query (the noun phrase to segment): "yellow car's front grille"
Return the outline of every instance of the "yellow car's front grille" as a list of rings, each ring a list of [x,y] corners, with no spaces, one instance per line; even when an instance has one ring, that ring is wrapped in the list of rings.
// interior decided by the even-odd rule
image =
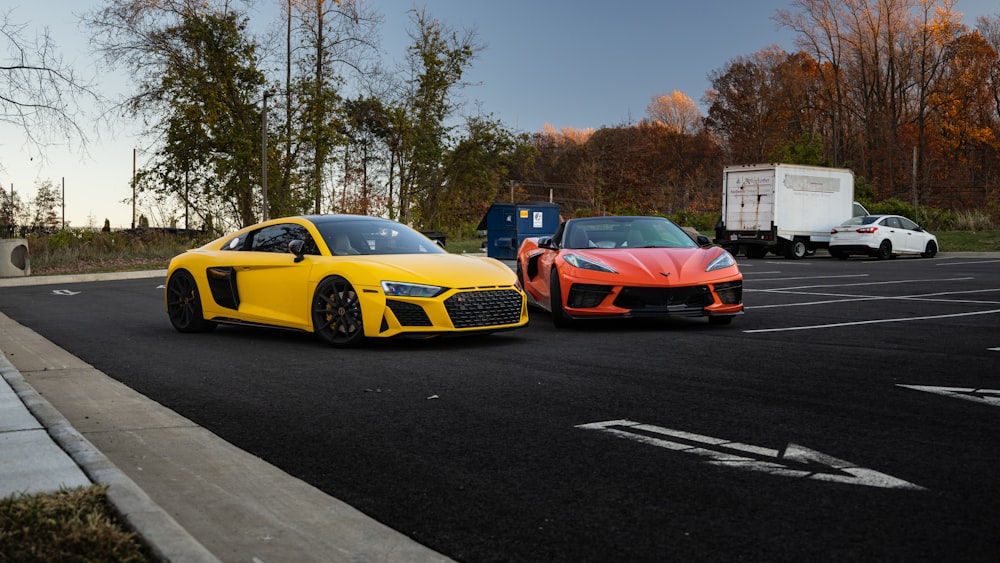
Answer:
[[[471,328],[515,324],[519,322],[522,308],[522,294],[514,289],[507,290],[465,291],[457,293],[443,302],[455,328]]]

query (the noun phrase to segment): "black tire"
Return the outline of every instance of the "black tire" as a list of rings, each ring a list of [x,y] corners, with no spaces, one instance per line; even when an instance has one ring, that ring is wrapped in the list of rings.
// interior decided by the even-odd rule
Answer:
[[[938,249],[937,244],[933,241],[928,241],[928,242],[923,253],[921,253],[921,257],[926,258],[933,258],[937,253]]]
[[[785,248],[785,257],[791,259],[802,259],[807,255],[808,247],[804,241],[796,239],[787,244]]]
[[[345,348],[361,346],[365,339],[361,305],[356,291],[346,279],[338,276],[331,276],[320,282],[315,292],[312,303],[312,319],[314,332],[327,343],[334,347]]]
[[[722,326],[729,325],[732,323],[734,316],[709,316],[708,319],[709,324],[715,326]]]
[[[194,277],[187,270],[177,270],[171,276],[166,285],[166,301],[168,315],[172,324],[177,331],[184,333],[194,333],[210,331],[215,328],[216,323],[204,320],[199,291]]]
[[[892,246],[891,242],[889,240],[885,240],[881,242],[881,243],[876,253],[876,257],[880,260],[890,259],[893,257]]]
[[[550,303],[552,320],[555,327],[560,328],[567,328],[571,327],[573,323],[571,318],[564,311],[563,306],[561,288],[558,271],[553,267],[550,277]]]

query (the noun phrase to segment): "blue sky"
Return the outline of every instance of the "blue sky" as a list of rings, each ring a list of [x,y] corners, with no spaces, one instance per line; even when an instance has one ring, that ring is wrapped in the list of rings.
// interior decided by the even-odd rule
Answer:
[[[620,0],[616,2],[588,0],[570,2],[513,0],[490,2],[451,0],[427,0],[427,10],[455,28],[475,27],[487,46],[468,75],[471,82],[481,84],[465,89],[465,97],[482,102],[482,110],[495,113],[516,130],[538,131],[545,122],[557,127],[594,128],[638,121],[644,117],[652,95],[680,90],[698,103],[708,85],[707,74],[736,56],[750,54],[768,45],[786,43],[791,47],[792,34],[777,30],[770,18],[779,2],[706,0],[695,2]],[[405,24],[405,15],[387,14],[387,25]]]
[[[791,0],[704,0],[689,2],[670,0],[380,0],[374,3],[386,19],[381,29],[383,55],[387,61],[402,61],[410,40],[406,32],[410,10],[418,6],[456,30],[475,28],[485,46],[465,78],[472,84],[462,92],[466,113],[489,113],[517,131],[538,132],[546,123],[558,128],[582,129],[633,123],[643,119],[652,96],[680,90],[699,104],[709,83],[708,75],[736,57],[750,55],[772,44],[793,51],[795,38],[789,30],[778,29],[772,19],[778,9],[791,9]],[[140,144],[127,126],[93,132],[88,158],[73,150],[55,149],[30,161],[21,144],[22,134],[0,123],[0,184],[9,191],[12,183],[22,197],[33,197],[36,179],[51,179],[57,186],[66,181],[66,218],[71,226],[102,225],[106,217],[115,228],[132,224],[131,196],[132,148]],[[31,30],[48,27],[67,60],[86,73],[94,73],[99,65],[87,54],[86,33],[78,28],[73,14],[101,4],[91,0],[8,1],[12,21],[29,23]],[[964,23],[973,26],[976,16],[1000,14],[997,0],[957,0],[956,9],[965,14]],[[265,26],[277,11],[275,0],[258,0],[253,24]],[[102,90],[111,95],[122,77],[100,75]]]

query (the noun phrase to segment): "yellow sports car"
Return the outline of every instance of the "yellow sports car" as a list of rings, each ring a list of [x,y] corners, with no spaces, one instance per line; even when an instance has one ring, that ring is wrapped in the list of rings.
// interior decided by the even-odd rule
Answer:
[[[251,226],[175,257],[169,265],[165,294],[166,309],[172,325],[180,332],[201,332],[213,329],[217,323],[270,326],[314,332],[331,345],[341,347],[357,346],[367,338],[402,336],[430,337],[448,333],[490,332],[521,327],[528,323],[526,299],[511,268],[491,258],[450,254],[432,240],[404,225],[387,219],[350,215],[283,217]]]

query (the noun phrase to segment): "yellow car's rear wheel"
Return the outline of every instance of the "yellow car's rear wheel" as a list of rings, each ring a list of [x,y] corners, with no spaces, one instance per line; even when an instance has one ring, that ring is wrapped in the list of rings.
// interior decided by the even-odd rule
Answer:
[[[316,334],[329,344],[336,347],[351,347],[360,345],[365,339],[361,306],[357,293],[351,284],[345,279],[339,276],[332,276],[325,279],[318,285],[313,299],[312,314],[313,327]]]

